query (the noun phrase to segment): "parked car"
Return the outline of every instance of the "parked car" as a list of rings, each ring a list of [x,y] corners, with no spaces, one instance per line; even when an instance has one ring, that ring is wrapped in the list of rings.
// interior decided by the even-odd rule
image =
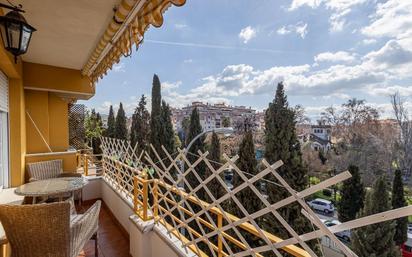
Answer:
[[[412,257],[412,234],[408,233],[408,240],[401,246],[402,250],[402,257]],[[408,226],[408,232],[409,230],[409,224]]]
[[[411,234],[412,234],[412,224],[408,224],[407,229],[408,229],[408,233]]]
[[[308,205],[313,209],[322,212],[326,214],[333,214],[335,210],[335,208],[332,202],[330,201],[318,198],[308,202]]]
[[[347,242],[350,242],[351,234],[350,230],[346,230],[339,232],[335,233],[335,234],[338,238],[342,239]],[[337,220],[328,220],[324,221],[324,223],[327,227],[331,227],[332,226],[341,224],[342,223]]]

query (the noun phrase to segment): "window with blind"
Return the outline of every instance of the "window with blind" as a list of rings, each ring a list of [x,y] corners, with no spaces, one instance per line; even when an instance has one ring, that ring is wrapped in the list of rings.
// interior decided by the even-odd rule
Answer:
[[[0,188],[8,187],[9,159],[9,137],[8,135],[9,127],[8,117],[9,107],[8,78],[0,71]]]

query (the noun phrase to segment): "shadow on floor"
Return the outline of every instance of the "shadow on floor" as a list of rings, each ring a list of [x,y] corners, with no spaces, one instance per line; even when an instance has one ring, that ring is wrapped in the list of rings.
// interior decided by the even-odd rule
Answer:
[[[110,212],[104,204],[102,204],[99,220],[98,241],[98,257],[131,257],[129,253],[129,239],[119,227],[118,223],[112,216]],[[94,249],[95,243],[92,239],[85,246],[79,257],[94,257],[95,253]],[[95,201],[88,201],[83,203],[81,208],[77,212],[81,213],[88,209]]]

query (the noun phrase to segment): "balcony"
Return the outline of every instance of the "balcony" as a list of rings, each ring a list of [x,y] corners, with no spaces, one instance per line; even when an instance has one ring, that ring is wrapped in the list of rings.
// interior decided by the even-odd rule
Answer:
[[[288,185],[276,171],[282,164],[281,160],[271,165],[263,161],[264,169],[258,175],[246,177],[236,165],[236,157],[223,156],[225,160],[220,167],[213,166],[207,158],[208,153],[198,153],[195,159],[189,160],[184,150],[171,154],[163,149],[163,159],[153,147],[152,154],[144,153],[137,154],[128,141],[108,138],[102,138],[102,146],[103,154],[96,156],[86,150],[78,154],[78,172],[82,173],[90,182],[82,189],[83,205],[77,208],[79,212],[86,210],[97,200],[102,200],[103,204],[100,214],[98,236],[98,244],[99,256],[122,256],[145,257],[178,256],[274,256],[286,252],[292,256],[317,256],[308,245],[307,241],[315,239],[326,256],[350,256],[343,251],[351,251],[332,234],[337,232],[408,215],[412,212],[410,207],[390,211],[370,216],[324,229],[312,211],[301,200],[317,191],[349,178],[350,174],[345,172],[300,192],[290,191],[291,195],[276,203],[269,203],[253,184],[270,174],[274,175],[286,189]],[[299,235],[293,229],[293,224],[287,224],[277,210],[296,201],[302,205],[302,216],[306,217],[313,225],[313,230]],[[256,194],[265,207],[254,213],[248,213],[245,208],[237,199],[238,193],[247,189]],[[282,239],[261,227],[261,217],[277,219],[292,236]],[[245,181],[230,189],[223,180],[224,170],[229,167]],[[227,193],[215,197],[208,187],[211,181],[220,184]],[[0,196],[3,203],[22,199],[15,196],[12,189],[6,189]],[[94,241],[88,241],[79,256],[94,256]],[[227,211],[227,200],[238,207],[245,215],[237,216]],[[202,162],[211,170],[209,176],[203,179],[197,170]],[[7,238],[3,240],[3,256],[8,256]],[[191,173],[198,179],[195,186],[190,181]],[[207,201],[200,196],[203,190],[209,197]]]
[[[184,152],[180,150],[176,153],[170,154],[165,151],[162,159],[156,150],[152,148],[156,161],[147,153],[136,154],[128,141],[106,138],[102,138],[102,155],[94,156],[90,153],[85,153],[79,156],[79,172],[88,173],[89,183],[83,190],[83,196],[87,206],[96,199],[102,199],[104,203],[100,221],[99,235],[103,238],[99,245],[102,256],[108,256],[107,253],[116,252],[117,256],[160,256],[262,256],[286,252],[293,256],[314,256],[306,242],[312,239],[317,240],[326,256],[345,256],[343,244],[332,235],[337,232],[407,215],[411,212],[410,208],[374,215],[323,230],[309,209],[302,208],[302,214],[313,222],[313,230],[299,236],[293,230],[293,224],[282,223],[292,236],[283,239],[264,230],[256,221],[262,216],[275,218],[282,221],[282,217],[276,214],[275,210],[292,203],[313,193],[350,177],[348,172],[342,173],[317,185],[290,196],[276,203],[271,203],[257,212],[238,217],[226,211],[225,200],[229,199],[242,209],[241,204],[236,199],[237,193],[249,187],[258,194],[252,185],[269,173],[277,174],[275,170],[283,164],[279,162],[272,165],[263,162],[266,167],[259,175],[246,178],[244,183],[233,188],[225,188],[228,193],[215,199],[205,185],[212,181],[225,185],[221,175],[229,164],[237,174],[242,173],[235,164],[236,157],[225,157],[225,163],[220,167],[213,168],[206,157],[208,153],[200,153],[193,162],[189,161]],[[201,182],[194,186],[190,185],[188,179],[200,163],[206,163],[212,171],[211,175],[205,179],[201,179],[199,174],[195,175]],[[198,195],[202,188],[210,194],[211,203],[201,199]],[[93,254],[92,243],[84,248],[84,254],[88,255]],[[186,164],[181,176],[169,175],[182,169],[182,160]],[[265,197],[261,196],[261,201],[265,203]]]

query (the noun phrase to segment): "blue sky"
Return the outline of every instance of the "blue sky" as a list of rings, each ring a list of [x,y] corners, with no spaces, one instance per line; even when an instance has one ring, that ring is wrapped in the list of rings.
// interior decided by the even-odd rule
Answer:
[[[102,113],[107,113],[109,104],[117,105],[122,101],[129,116],[143,93],[150,97],[153,73],[158,74],[162,82],[164,99],[173,107],[182,107],[195,100],[213,103],[224,102],[234,105],[245,105],[261,110],[272,100],[277,82],[284,80],[290,103],[303,105],[309,116],[315,117],[327,106],[340,104],[352,97],[363,99],[380,109],[384,117],[390,115],[389,95],[398,91],[404,96],[408,106],[412,106],[408,100],[412,95],[412,0],[389,0],[385,1],[367,0],[263,0],[256,1],[243,0],[188,0],[183,7],[171,7],[165,14],[165,22],[161,28],[151,27],[145,35],[145,41],[131,57],[121,59],[105,77],[97,83],[95,96],[84,104]]]

